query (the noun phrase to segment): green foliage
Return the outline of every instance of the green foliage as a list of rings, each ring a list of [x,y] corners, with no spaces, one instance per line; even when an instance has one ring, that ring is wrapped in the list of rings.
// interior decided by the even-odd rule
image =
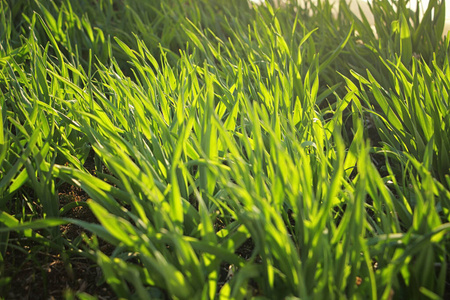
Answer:
[[[358,38],[351,43],[350,51],[352,68],[359,73],[364,73],[367,68],[377,81],[385,87],[395,88],[390,84],[395,82],[391,75],[389,67],[379,61],[380,57],[384,60],[388,60],[397,64],[400,60],[409,71],[414,57],[420,58],[430,66],[436,54],[441,65],[447,57],[448,50],[443,35],[449,36],[444,30],[445,20],[445,0],[431,0],[425,10],[421,11],[423,5],[417,0],[417,11],[413,11],[408,8],[408,4],[416,1],[412,0],[400,0],[396,1],[384,0],[374,0],[369,3],[370,9],[373,16],[373,26],[362,13],[362,19],[357,19],[342,1],[340,7],[340,18],[344,18],[343,22],[350,20],[355,20],[354,25]]]
[[[278,4],[268,0],[264,6],[240,1],[137,1],[0,1],[0,257],[3,262],[13,249],[22,249],[21,240],[31,240],[41,247],[30,250],[32,256],[41,250],[60,253],[70,270],[70,260],[79,255],[90,258],[118,298],[135,299],[188,299],[304,298],[331,299],[354,298],[386,299],[394,295],[400,298],[445,297],[446,287],[450,198],[449,155],[449,40],[441,40],[444,1],[432,1],[423,18],[406,9],[406,1],[397,1],[394,11],[389,1],[373,1],[372,12],[378,17],[375,36],[366,20],[358,21],[343,1],[336,17],[329,1]],[[90,200],[61,205],[60,189],[69,184],[89,194]],[[65,217],[68,212],[79,205],[90,209],[97,221]],[[57,226],[69,224],[83,227],[83,236],[68,239]],[[15,275],[2,275],[0,289],[5,296]],[[66,291],[66,298],[92,299],[91,295]],[[99,238],[113,248],[108,254],[99,245]]]
[[[382,60],[394,79],[394,89],[384,89],[374,78],[369,71],[367,75],[368,80],[358,74],[354,74],[355,78],[359,79],[361,92],[357,93],[367,105],[367,111],[371,114],[375,126],[382,140],[385,144],[385,149],[394,153],[400,151],[411,155],[418,160],[422,162],[424,167],[432,172],[433,176],[449,188],[446,178],[449,176],[450,167],[448,155],[450,143],[449,137],[450,133],[449,124],[450,117],[448,108],[449,80],[449,65],[447,60],[441,68],[434,59],[431,68],[422,62],[414,59],[410,71],[400,61],[396,65],[389,61]],[[370,91],[366,94],[366,88]]]

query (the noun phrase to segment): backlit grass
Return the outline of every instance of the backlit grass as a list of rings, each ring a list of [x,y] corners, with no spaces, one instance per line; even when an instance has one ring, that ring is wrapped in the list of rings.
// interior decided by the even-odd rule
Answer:
[[[13,271],[10,262],[16,253],[27,253],[27,259],[39,266],[42,252],[59,256],[69,274],[80,256],[102,270],[95,284],[106,283],[117,297],[127,299],[344,299],[442,299],[449,295],[448,267],[450,189],[449,38],[442,38],[441,24],[446,1],[431,1],[423,19],[406,9],[406,0],[391,5],[385,0],[373,1],[377,36],[366,21],[355,20],[344,1],[339,2],[340,13],[333,16],[329,0],[299,5],[293,0],[278,6],[270,0],[263,5],[238,0],[102,1],[0,1],[0,251],[1,265],[0,294],[6,298],[21,273]],[[88,194],[88,201],[62,202],[62,190],[69,185]],[[59,297],[89,299],[96,296],[70,288]],[[70,212],[78,207],[90,208],[95,220],[72,216]],[[84,232],[70,237],[59,226],[80,225]]]

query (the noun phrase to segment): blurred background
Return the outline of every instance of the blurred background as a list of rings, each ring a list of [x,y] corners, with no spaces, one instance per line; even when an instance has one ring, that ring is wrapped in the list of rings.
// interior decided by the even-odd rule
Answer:
[[[347,0],[350,4],[352,11],[357,15],[359,15],[359,11],[358,6],[361,7],[369,21],[373,23],[373,18],[371,15],[370,9],[368,3],[373,0]],[[430,0],[410,0],[408,5],[412,10],[416,10],[418,5],[420,7],[420,11],[423,13],[428,5]],[[450,31],[450,1],[447,2],[446,9],[446,23],[443,35],[447,35],[448,31]],[[260,3],[265,1],[263,0],[252,0],[254,2]],[[334,0],[334,2],[338,3],[340,0]],[[306,0],[298,0],[300,3]],[[330,0],[331,3],[333,0]],[[337,10],[337,4],[336,5]],[[318,0],[313,0],[316,1]]]

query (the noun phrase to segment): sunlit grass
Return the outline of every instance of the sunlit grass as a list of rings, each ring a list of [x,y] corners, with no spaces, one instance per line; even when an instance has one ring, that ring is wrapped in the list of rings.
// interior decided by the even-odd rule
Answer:
[[[0,251],[3,262],[25,240],[32,240],[38,247],[61,254],[67,267],[75,256],[85,256],[102,269],[103,279],[119,298],[192,299],[300,298],[327,299],[357,298],[386,299],[393,297],[412,299],[431,298],[438,299],[448,295],[447,276],[450,186],[448,93],[449,89],[449,41],[433,26],[441,21],[438,12],[420,20],[407,14],[402,1],[394,15],[384,0],[373,3],[373,13],[385,16],[376,36],[370,33],[370,24],[355,18],[343,1],[339,15],[333,17],[330,1],[300,6],[292,0],[280,7],[269,1],[263,6],[240,1],[63,1],[46,5],[41,1],[1,2],[0,83]],[[79,187],[91,197],[87,202],[60,204],[59,189],[64,183]],[[98,222],[69,218],[65,214],[77,205],[89,206]],[[65,236],[57,226],[68,223],[82,226],[86,232],[73,240]],[[7,293],[15,274],[5,274],[0,281],[0,293]],[[114,249],[107,254],[99,245],[100,238]],[[90,295],[68,291],[67,297],[86,298]],[[433,1],[436,11],[445,5],[443,1]]]

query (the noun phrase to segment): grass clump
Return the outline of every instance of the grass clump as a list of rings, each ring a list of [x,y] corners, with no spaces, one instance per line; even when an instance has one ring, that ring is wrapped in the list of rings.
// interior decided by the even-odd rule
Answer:
[[[85,299],[106,295],[129,299],[186,299],[305,298],[438,299],[448,296],[449,169],[448,54],[449,38],[443,39],[440,27],[445,1],[432,1],[423,17],[406,10],[406,1],[395,2],[396,14],[387,1],[373,1],[372,12],[382,17],[375,36],[367,21],[357,20],[343,0],[339,3],[340,14],[334,15],[329,1],[278,4],[268,1],[263,5],[241,1],[55,1],[1,1],[0,86],[0,220],[1,296],[28,296],[44,284],[43,298],[52,296]],[[64,286],[57,286],[49,269],[66,274]],[[17,280],[33,278],[20,293],[15,290]]]

